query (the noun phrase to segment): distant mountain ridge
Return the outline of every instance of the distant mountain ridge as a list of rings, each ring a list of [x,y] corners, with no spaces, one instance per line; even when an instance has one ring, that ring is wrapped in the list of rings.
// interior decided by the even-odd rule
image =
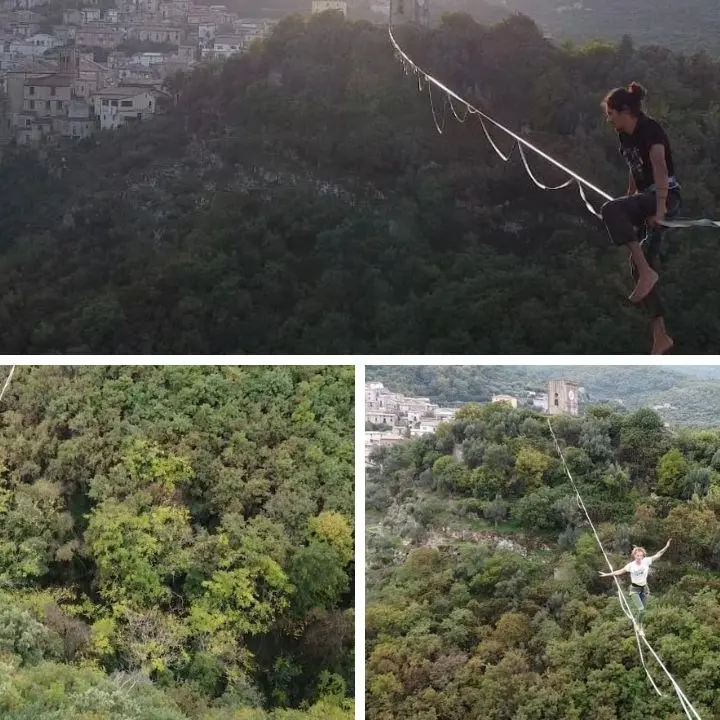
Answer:
[[[625,33],[631,36],[635,45],[658,45],[689,54],[704,50],[715,58],[720,57],[720,15],[717,3],[713,0],[609,0],[490,0],[493,4],[513,12],[520,12],[532,18],[555,40],[562,41],[570,39],[582,43],[596,39],[618,41]]]
[[[714,366],[673,366],[672,370],[699,378],[720,381],[720,367]]]
[[[438,403],[488,402],[493,394],[506,393],[513,394],[528,390],[544,391],[548,379],[573,379],[584,387],[590,403],[595,404],[620,400],[630,411],[642,407],[655,407],[659,415],[668,422],[691,425],[720,426],[720,367],[677,366],[672,368],[627,366],[497,366],[461,367],[427,366],[423,367],[367,366],[366,380],[382,382],[391,389],[411,395],[425,396]]]

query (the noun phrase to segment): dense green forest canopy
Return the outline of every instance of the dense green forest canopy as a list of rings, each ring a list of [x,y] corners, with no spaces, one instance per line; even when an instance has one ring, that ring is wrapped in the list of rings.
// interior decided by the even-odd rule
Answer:
[[[52,720],[76,717],[91,720],[350,720],[353,716],[353,478],[354,374],[352,368],[250,367],[20,367],[0,406],[0,716],[12,720]]]
[[[571,189],[551,194],[536,189],[517,160],[505,165],[494,154],[477,123],[449,120],[443,136],[435,131],[427,96],[394,58],[385,28],[326,13],[311,18],[287,17],[251,52],[173,78],[167,87],[180,98],[165,116],[73,146],[44,150],[42,160],[28,150],[8,150],[1,165],[0,312],[5,352],[496,353],[623,353],[647,351],[647,318],[625,300],[631,284],[625,259]],[[555,45],[524,15],[487,28],[458,13],[430,31],[398,27],[398,38],[413,58],[459,92],[585,176],[613,194],[625,192],[626,173],[598,103],[609,88],[636,79],[649,87],[649,111],[665,124],[672,139],[687,215],[715,216],[720,183],[720,68],[704,55],[681,56],[659,47],[636,48],[631,41],[566,49]],[[670,329],[679,349],[686,353],[719,351],[720,328],[716,235],[711,231],[671,231],[666,242],[668,261],[662,279]],[[532,161],[537,173],[552,184],[555,172]]]
[[[597,574],[607,568],[554,449],[546,419],[528,410],[514,410],[505,404],[469,405],[461,408],[453,423],[441,425],[437,433],[377,451],[367,472],[367,717],[371,720],[465,720],[472,717],[487,720],[621,720],[647,718],[682,720],[685,716],[667,679],[651,657],[646,662],[664,696],[656,695],[642,669],[632,628],[621,610],[611,580]],[[720,648],[720,429],[668,431],[657,414],[645,408],[624,416],[597,405],[582,418],[559,416],[551,420],[571,471],[615,569],[624,566],[634,543],[654,553],[672,536],[670,550],[652,566],[645,635],[704,720],[720,719]]]
[[[367,366],[366,380],[383,382],[390,390],[417,397],[429,397],[431,401],[441,404],[452,404],[472,402],[489,402],[494,394],[517,394],[522,400],[525,391],[547,392],[547,380],[575,380],[585,389],[584,401],[591,403],[622,403],[623,407],[633,410],[643,407],[658,407],[658,412],[664,420],[674,423],[717,426],[720,403],[720,368],[704,367],[588,366]]]

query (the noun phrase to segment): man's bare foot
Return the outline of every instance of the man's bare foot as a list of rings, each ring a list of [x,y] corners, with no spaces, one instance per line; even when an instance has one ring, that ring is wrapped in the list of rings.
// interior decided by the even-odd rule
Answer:
[[[630,301],[634,303],[638,303],[645,299],[652,290],[658,281],[659,275],[652,269],[638,279],[636,286],[629,298]]]
[[[666,336],[665,338],[654,341],[652,351],[653,355],[657,354],[658,355],[664,354],[670,350],[674,346],[674,342],[671,338]]]

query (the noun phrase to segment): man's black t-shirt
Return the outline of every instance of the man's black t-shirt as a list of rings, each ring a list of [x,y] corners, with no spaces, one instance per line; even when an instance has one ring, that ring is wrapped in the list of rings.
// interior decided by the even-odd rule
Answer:
[[[638,118],[634,132],[629,134],[622,131],[618,131],[620,145],[619,149],[633,175],[638,191],[642,192],[651,187],[654,183],[653,171],[650,159],[650,149],[653,145],[662,144],[665,148],[665,156],[670,182],[670,189],[678,187],[677,182],[673,182],[675,173],[669,139],[659,123],[642,112]]]

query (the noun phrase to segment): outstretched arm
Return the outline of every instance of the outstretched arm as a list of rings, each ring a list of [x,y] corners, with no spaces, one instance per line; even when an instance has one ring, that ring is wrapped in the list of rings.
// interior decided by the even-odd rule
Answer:
[[[605,572],[599,571],[600,576],[604,577],[611,576],[618,576],[623,574],[627,571],[625,566],[613,572]]]
[[[670,545],[671,539],[669,539],[664,547],[654,555],[649,558],[653,561],[654,561],[661,557],[666,551],[669,547]]]

